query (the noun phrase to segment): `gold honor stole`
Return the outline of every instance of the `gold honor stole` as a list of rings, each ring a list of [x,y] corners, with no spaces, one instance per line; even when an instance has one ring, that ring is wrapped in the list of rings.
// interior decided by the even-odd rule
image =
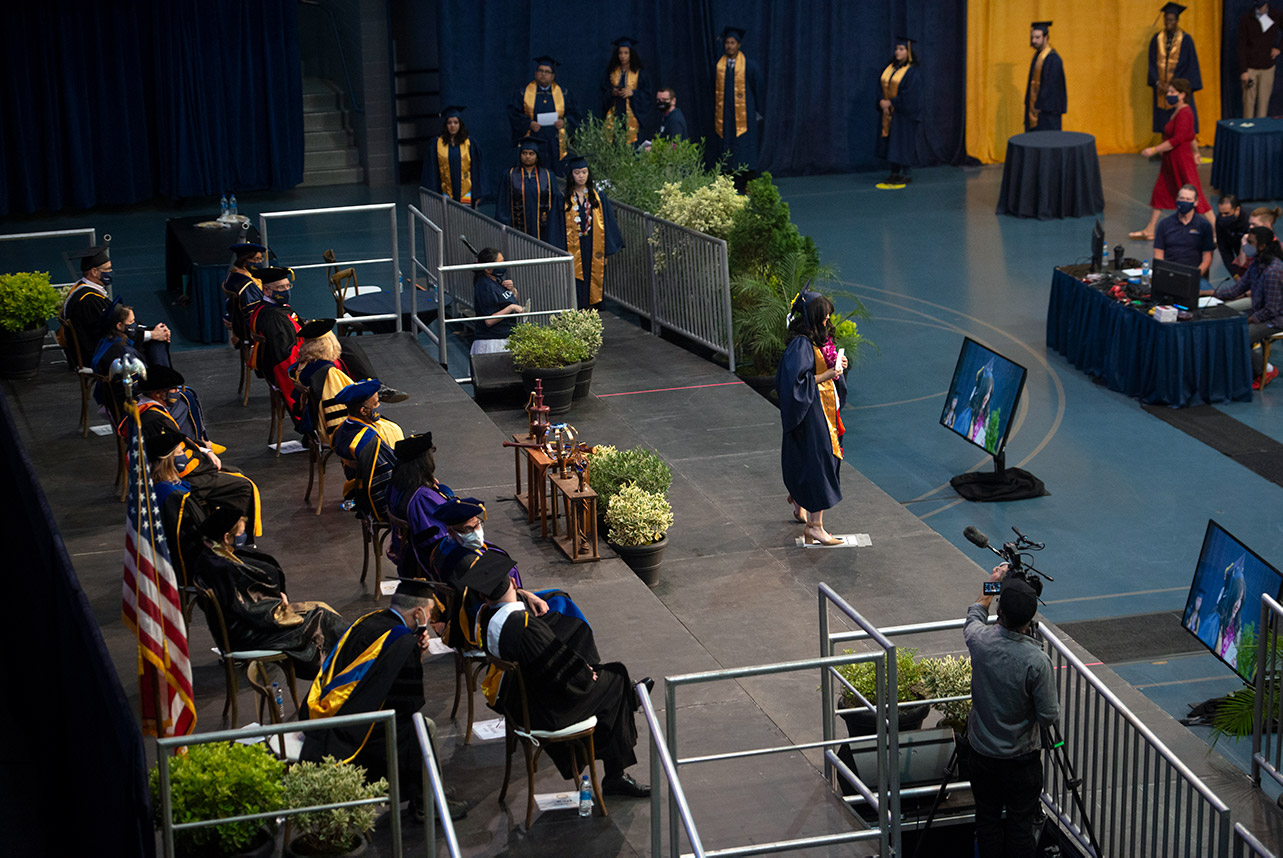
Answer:
[[[736,57],[733,80],[735,119],[735,137],[740,136],[747,132],[746,91],[746,69],[747,61],[742,50]],[[715,89],[715,131],[719,137],[723,137],[724,93],[724,86],[727,58],[724,54],[717,62],[717,77]]]
[[[816,384],[817,386],[829,433],[832,452],[838,459],[842,459],[843,455],[839,439],[845,430],[838,408],[836,385],[836,378]],[[815,362],[815,372],[817,376],[829,369],[821,349],[813,347]]]
[[[463,142],[459,147],[461,167],[461,186],[459,190],[459,197],[454,198],[449,160],[449,152],[450,146],[442,138],[438,136],[436,150],[439,170],[441,178],[441,191],[446,195],[464,204],[470,204],[472,200],[471,191],[470,162],[470,139]]]
[[[599,303],[602,299],[604,276],[604,258],[605,226],[600,200],[594,192],[594,197],[590,202],[589,222],[587,231],[596,230],[590,273],[589,304]],[[567,250],[574,258],[575,279],[580,280],[589,279],[585,277],[580,242],[580,224],[574,221],[578,208],[574,202],[574,193],[567,195],[567,204],[565,213]]]
[[[532,80],[526,87],[524,95],[524,108],[527,116],[533,121],[536,117],[534,108],[537,90],[537,84]],[[565,101],[563,93],[559,85],[553,83],[550,88],[555,110],[559,119],[565,120]],[[558,130],[559,156],[564,158],[567,153],[567,142],[566,131],[564,127]]]
[[[525,194],[524,167],[510,168],[510,180],[513,184],[514,191],[519,189],[522,197],[518,207],[516,193],[510,195],[510,210],[513,224],[523,231],[529,233],[529,225],[525,223]],[[535,230],[534,236],[543,240],[544,214],[551,209],[551,188],[543,186],[540,168],[536,167],[532,172],[536,183],[536,222],[533,226]]]
[[[1166,103],[1166,90],[1174,76],[1176,67],[1180,57],[1180,51],[1184,35],[1183,31],[1178,30],[1172,39],[1168,42],[1166,30],[1157,33],[1157,50],[1156,62],[1157,84],[1155,92],[1157,110],[1170,110],[1171,106]]]
[[[911,63],[906,62],[903,66],[897,69],[895,63],[889,64],[884,70],[881,76],[881,86],[884,99],[890,100],[897,96],[899,87]],[[892,119],[891,114],[885,112],[882,116],[881,137],[888,137]]]
[[[1041,84],[1041,74],[1044,62],[1052,49],[1048,42],[1039,53],[1036,59],[1030,81],[1027,110],[1031,130],[1037,126],[1038,120],[1038,111],[1035,107]]]
[[[638,136],[639,124],[631,106],[631,99],[624,99],[625,105],[625,114],[628,137],[628,142],[631,144],[636,142]],[[638,71],[630,70],[621,75],[621,82],[617,82],[617,85],[636,90],[639,77]],[[607,115],[608,117],[613,115],[615,111],[613,104]]]

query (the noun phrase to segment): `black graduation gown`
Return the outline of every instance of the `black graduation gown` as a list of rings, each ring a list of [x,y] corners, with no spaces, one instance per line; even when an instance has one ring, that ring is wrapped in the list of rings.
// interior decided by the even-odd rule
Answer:
[[[170,553],[171,563],[177,574],[180,586],[187,586],[194,578],[197,558],[205,548],[200,530],[205,518],[204,507],[192,496],[190,484],[181,480],[177,482],[153,482],[153,489],[161,509],[162,523]]]
[[[746,131],[736,137],[734,85],[734,74],[728,61],[722,80],[716,81],[715,86],[721,87],[723,92],[723,132],[720,138],[713,134],[714,156],[726,155],[726,167],[732,169],[740,166],[751,172],[758,171],[758,125],[757,114],[764,113],[763,104],[764,96],[757,64],[749,59],[741,52],[736,59],[736,63],[746,63],[745,82]]]
[[[65,301],[61,316],[65,324],[69,325],[75,333],[81,353],[80,358],[84,366],[90,366],[92,356],[97,345],[105,333],[105,315],[110,303],[104,292],[97,286],[82,278],[70,291]],[[71,350],[71,345],[68,340],[65,349],[69,365],[76,369],[76,357]]]
[[[593,259],[599,240],[605,256],[609,257],[624,248],[623,238],[613,214],[613,209],[607,196],[599,192],[597,196],[600,206],[602,228],[598,229],[598,218],[593,214],[588,232],[579,236],[579,256],[583,278],[576,278],[576,288],[577,308],[584,309],[599,304],[604,297],[602,292],[594,292],[591,282]],[[568,250],[568,238],[564,227],[561,247]],[[577,213],[582,224],[587,213],[582,205]],[[573,205],[573,199],[568,205]]]
[[[563,198],[560,185],[546,168],[540,167],[527,171],[519,166],[510,169],[501,180],[496,208],[496,219],[555,246],[564,246],[564,224],[560,217],[563,207]]]
[[[839,478],[841,461],[833,454],[828,426],[815,379],[815,359],[812,343],[805,337],[795,337],[789,343],[781,359],[777,373],[776,386],[779,394],[782,425],[781,464],[784,483],[795,501],[806,510],[817,511],[833,508],[842,498]],[[835,381],[839,411],[845,402],[846,396],[845,376],[838,376]]]
[[[1199,63],[1193,38],[1189,33],[1183,32],[1180,47],[1180,51],[1172,79],[1183,78],[1189,81],[1195,93],[1203,88]],[[1148,86],[1152,88],[1159,82],[1158,63],[1159,34],[1156,33],[1151,40],[1148,51]],[[1153,113],[1153,131],[1161,134],[1172,115],[1175,108],[1164,107],[1160,108],[1155,98],[1151,105]],[[1199,131],[1198,114],[1194,101],[1190,100],[1189,105],[1194,112],[1195,132]]]
[[[626,118],[626,106],[631,108],[638,125],[637,140],[641,140],[643,132],[650,126],[652,109],[654,102],[649,73],[643,69],[638,72],[637,83],[632,96],[628,98],[616,98],[613,94],[614,87],[620,83],[621,75],[626,73],[621,69],[616,69],[614,73],[604,75],[601,84],[602,109],[603,115],[607,115],[613,110],[615,116]]]
[[[254,311],[250,318],[253,332],[264,339],[258,349],[256,364],[258,371],[279,389],[289,411],[293,411],[295,397],[292,380],[289,375],[289,370],[297,361],[299,345],[298,335],[301,326],[298,318],[288,304],[279,305],[264,301]]]
[[[469,140],[469,161],[470,199],[465,202],[462,198],[462,154],[460,145],[448,145],[447,151],[451,196],[456,201],[476,207],[482,196],[482,177],[480,147],[474,142]],[[421,186],[440,194],[445,194],[445,188],[440,167],[438,149],[442,137],[434,137],[429,142],[425,153],[424,164],[421,176]]]
[[[278,562],[269,554],[250,548],[238,548],[231,552],[207,547],[197,558],[196,580],[214,592],[221,608],[231,647],[236,650],[271,649],[283,651],[292,659],[298,677],[310,679],[316,675],[324,655],[339,639],[344,628],[339,614],[323,602],[292,600],[282,605],[281,595],[285,590],[285,576]],[[212,631],[216,635],[217,621],[210,607],[204,607]]]
[[[877,154],[892,164],[909,167],[920,165],[921,161],[916,154],[922,111],[922,78],[916,65],[911,64],[901,79],[895,98],[891,98],[892,114],[888,136],[881,136],[881,116],[879,111]],[[879,84],[879,101],[881,97],[881,88]]]
[[[1044,60],[1040,80],[1040,91],[1033,107],[1038,111],[1038,121],[1036,127],[1030,128],[1027,104],[1038,54],[1036,51],[1031,61],[1024,102],[1023,100],[1025,130],[1061,130],[1062,116],[1067,111],[1067,97],[1063,65],[1059,54],[1053,48]]]
[[[514,147],[523,137],[533,137],[540,142],[542,163],[551,165],[554,172],[559,176],[564,176],[564,170],[561,166],[561,156],[558,129],[554,126],[544,126],[536,133],[531,133],[530,124],[534,119],[525,112],[525,86],[514,93],[508,109],[511,134],[511,143]],[[553,82],[561,89],[564,107],[563,123],[568,136],[580,117],[573,96],[569,90]],[[534,116],[555,111],[555,103],[550,87],[548,91],[536,91],[534,102]]]

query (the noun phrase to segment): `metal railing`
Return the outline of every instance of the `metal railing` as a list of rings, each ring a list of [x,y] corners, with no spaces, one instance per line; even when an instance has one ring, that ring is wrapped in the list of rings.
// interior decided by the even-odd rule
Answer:
[[[423,762],[423,803],[426,837],[426,852],[429,858],[434,858],[437,854],[435,825],[437,813],[441,815],[440,820],[449,855],[453,858],[459,858],[461,853],[451,817],[438,762],[424,716],[417,711],[412,717],[412,724],[419,744]]]
[[[1283,696],[1280,692],[1280,677],[1283,672],[1283,645],[1280,641],[1280,633],[1283,626],[1283,605],[1267,594],[1262,597],[1261,614],[1255,656],[1254,704],[1251,777],[1254,785],[1260,787],[1262,770],[1277,783],[1283,784],[1283,744],[1277,731],[1277,725],[1283,715]],[[1266,670],[1259,669],[1263,665],[1269,666]]]
[[[74,228],[70,229],[0,235],[0,242],[39,239],[48,239],[75,236],[88,236],[88,246],[96,246],[96,228]],[[71,281],[60,283],[50,283],[56,288],[61,288],[72,285],[77,281]],[[106,289],[109,298],[112,297],[112,290],[109,285]],[[109,242],[111,236],[105,236]],[[53,269],[51,265],[51,274]]]
[[[1239,823],[1235,823],[1232,858],[1275,858],[1275,854]]]
[[[235,822],[272,820],[310,812],[388,803],[391,807],[390,820],[393,856],[402,856],[401,818],[399,811],[400,794],[397,773],[397,750],[395,714],[392,710],[382,711],[256,727],[158,739],[156,743],[159,775],[160,810],[163,848],[166,858],[174,858],[174,832]],[[282,736],[289,733],[362,725],[383,725],[386,754],[388,792],[385,796],[298,808],[284,808],[257,813],[179,823],[174,823],[170,777],[170,754],[181,747],[222,742],[232,742],[257,737]]]
[[[667,781],[672,804],[675,809],[696,858],[705,858],[705,852],[677,773],[677,767],[666,743],[647,688],[640,682],[634,684],[634,690],[639,700],[651,739],[650,748],[650,782],[652,786],[650,798],[650,812],[652,857],[657,858],[662,854],[662,834],[661,777]]]
[[[389,288],[393,291],[395,309],[393,313],[361,315],[348,314],[351,318],[362,321],[394,321],[398,332],[402,330],[401,272],[399,263],[397,203],[372,204],[260,213],[259,218],[260,243],[271,252],[268,235],[268,221],[309,216],[349,214],[363,212],[388,211],[390,237],[389,256],[381,257],[287,266],[296,272],[311,269],[340,268],[390,263],[389,278]]]
[[[622,203],[611,202],[624,240],[624,249],[610,258],[604,285],[605,295],[651,321],[651,331],[658,336],[665,327],[726,357],[731,371],[735,371],[735,363],[727,248],[726,241],[681,226]]]

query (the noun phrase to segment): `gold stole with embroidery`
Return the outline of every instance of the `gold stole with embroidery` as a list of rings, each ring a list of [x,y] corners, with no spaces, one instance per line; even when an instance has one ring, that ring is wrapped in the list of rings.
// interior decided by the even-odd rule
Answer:
[[[911,64],[907,62],[898,69],[893,61],[886,67],[881,76],[881,86],[884,99],[890,100],[898,96],[898,89]],[[892,119],[891,114],[885,112],[882,116],[881,137],[888,137]]]
[[[838,408],[836,385],[836,377],[827,381],[818,383],[817,387],[826,421],[830,438],[832,453],[841,460],[843,456],[839,438],[844,432],[844,428]],[[815,361],[815,371],[816,377],[829,369],[822,350],[813,346]]]
[[[449,158],[449,146],[442,137],[437,137],[436,153],[441,181],[441,191],[447,196],[454,198]],[[471,204],[470,147],[470,140],[465,140],[460,146],[461,182],[460,193],[457,201],[466,204]]]
[[[533,121],[535,117],[535,101],[538,88],[536,82],[532,81],[526,87],[524,95],[524,108],[527,116]],[[559,85],[553,83],[550,88],[555,110],[559,119],[565,120],[565,102],[564,95]],[[558,130],[559,157],[564,158],[567,152],[567,138],[564,123],[562,128]]]
[[[1177,30],[1169,42],[1165,29],[1157,34],[1156,67],[1157,86],[1155,91],[1156,105],[1159,110],[1170,110],[1171,106],[1166,101],[1166,90],[1175,75],[1175,70],[1180,57],[1180,52],[1184,35],[1183,31]]]
[[[603,294],[605,225],[600,199],[595,193],[591,201],[592,207],[588,228],[585,232],[595,230],[590,273],[590,277],[586,278],[582,259],[580,241],[580,224],[574,221],[579,208],[574,201],[574,195],[571,191],[567,196],[567,203],[565,212],[567,252],[574,257],[575,280],[589,280],[589,304],[600,303]]]
[[[1030,129],[1037,127],[1038,119],[1038,111],[1035,106],[1041,86],[1041,73],[1045,59],[1051,52],[1051,47],[1048,42],[1038,54],[1030,80],[1027,108]]]
[[[629,144],[635,143],[638,136],[639,124],[631,106],[631,99],[624,99],[625,107],[625,117]],[[624,83],[620,84],[616,80],[616,85],[624,86],[635,91],[639,80],[639,75],[638,71],[629,70],[622,76]],[[614,116],[615,110],[613,103],[606,116]]]
[[[747,61],[742,51],[737,55],[733,75],[733,80],[735,119],[735,137],[740,136],[747,132],[748,125],[746,95],[746,71]],[[723,137],[724,93],[724,87],[727,58],[724,54],[717,62],[717,78],[715,88],[715,131],[719,137]]]

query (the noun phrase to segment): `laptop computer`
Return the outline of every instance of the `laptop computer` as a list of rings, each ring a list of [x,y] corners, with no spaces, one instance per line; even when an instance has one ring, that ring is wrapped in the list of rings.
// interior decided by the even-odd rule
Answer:
[[[1151,276],[1151,299],[1154,304],[1172,304],[1191,311],[1197,310],[1201,278],[1200,268],[1160,259],[1154,261]]]

